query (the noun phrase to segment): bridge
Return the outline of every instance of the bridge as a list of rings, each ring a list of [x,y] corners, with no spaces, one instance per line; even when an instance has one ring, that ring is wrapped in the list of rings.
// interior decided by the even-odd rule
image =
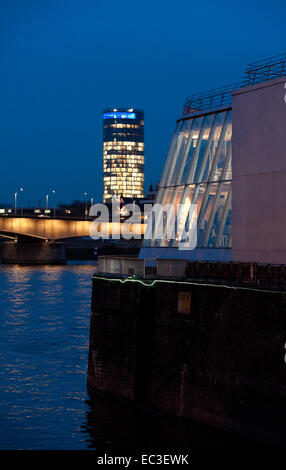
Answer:
[[[66,218],[51,218],[29,217],[2,216],[0,219],[0,235],[7,238],[27,240],[30,239],[48,241],[57,241],[69,238],[89,236],[90,234],[90,227],[93,221],[94,220]],[[116,224],[119,231],[119,233],[128,232],[144,235],[146,225],[138,223],[122,224]],[[113,228],[111,222],[106,222],[103,227],[101,226],[105,236],[111,236]]]
[[[8,238],[20,238],[24,239],[26,238],[37,239],[47,241],[54,241],[74,237],[78,237],[89,236],[89,230],[92,220],[87,220],[63,218],[50,218],[2,216],[0,219],[0,236]]]
[[[0,216],[0,236],[10,240],[1,244],[1,259],[2,263],[37,264],[62,264],[66,262],[65,245],[67,239],[86,237],[90,235],[90,229],[93,219],[56,218],[34,217]],[[123,223],[113,224],[109,221],[98,225],[98,229],[105,238],[111,235],[113,230],[116,229],[118,233],[133,233],[141,236],[144,235],[146,225],[138,223]]]

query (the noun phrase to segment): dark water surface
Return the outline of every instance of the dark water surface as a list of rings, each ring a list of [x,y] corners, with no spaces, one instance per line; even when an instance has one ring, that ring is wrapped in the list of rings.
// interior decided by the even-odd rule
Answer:
[[[180,447],[216,449],[231,448],[244,448],[253,445],[241,438],[227,435],[193,423],[186,423],[115,400],[111,400],[87,392],[86,381],[89,334],[89,323],[92,275],[96,266],[78,264],[65,266],[25,267],[0,265],[0,449],[83,449],[104,447],[108,449],[139,447]]]

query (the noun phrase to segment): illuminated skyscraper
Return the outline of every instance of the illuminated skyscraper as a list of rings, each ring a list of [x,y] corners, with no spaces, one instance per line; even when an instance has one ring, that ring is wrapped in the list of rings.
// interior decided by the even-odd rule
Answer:
[[[113,196],[122,196],[128,198],[142,198],[144,194],[144,113],[142,110],[130,109],[105,109],[103,115],[103,202],[109,202]]]

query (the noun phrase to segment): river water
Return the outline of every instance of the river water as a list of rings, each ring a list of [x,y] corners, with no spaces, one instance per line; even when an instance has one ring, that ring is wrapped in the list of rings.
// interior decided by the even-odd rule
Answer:
[[[104,449],[144,447],[211,449],[246,448],[252,444],[241,438],[227,435],[193,423],[187,423],[136,407],[124,402],[108,399],[87,392],[86,381],[89,335],[89,323],[92,273],[97,269],[94,265],[77,263],[64,266],[25,267],[0,265],[0,449]]]

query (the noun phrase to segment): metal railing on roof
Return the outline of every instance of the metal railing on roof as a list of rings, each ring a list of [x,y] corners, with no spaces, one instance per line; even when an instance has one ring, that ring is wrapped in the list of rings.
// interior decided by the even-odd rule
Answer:
[[[246,68],[244,81],[246,86],[248,86],[274,79],[279,78],[286,76],[286,53],[269,58],[257,61],[248,64]]]
[[[185,102],[183,114],[189,114],[198,111],[216,108],[222,106],[231,106],[232,100],[232,92],[243,87],[250,86],[270,80],[286,76],[286,53],[284,54],[254,62],[247,65],[243,80],[242,81],[201,93],[194,94],[187,98]]]
[[[241,82],[235,83],[222,87],[211,90],[206,92],[194,94],[187,98],[184,106],[184,110],[183,114],[187,114],[202,110],[211,109],[227,105],[231,105],[232,101],[232,91],[236,89],[241,87]]]

